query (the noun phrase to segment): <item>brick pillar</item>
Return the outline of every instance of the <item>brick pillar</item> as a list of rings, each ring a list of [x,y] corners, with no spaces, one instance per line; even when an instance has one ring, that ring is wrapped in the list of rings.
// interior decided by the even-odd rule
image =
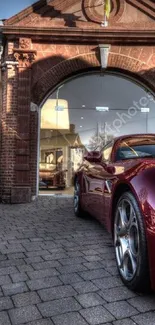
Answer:
[[[14,181],[14,185],[11,189],[11,202],[14,203],[30,202],[32,193],[31,192],[31,129],[31,113],[30,109],[31,103],[31,65],[35,58],[35,51],[31,50],[31,40],[23,38],[19,40],[19,48],[14,50],[14,56],[19,64],[18,67],[18,98],[17,121],[17,129],[15,149],[15,162]]]
[[[13,44],[11,41],[5,49],[5,58],[3,62],[2,75],[2,100],[1,123],[1,134],[0,149],[1,153],[0,158],[0,193],[1,201],[5,203],[9,203],[11,195],[11,189],[14,185],[14,178],[15,156],[15,147],[17,124],[16,116],[17,110],[17,93],[18,73],[16,64],[13,60],[12,54]]]

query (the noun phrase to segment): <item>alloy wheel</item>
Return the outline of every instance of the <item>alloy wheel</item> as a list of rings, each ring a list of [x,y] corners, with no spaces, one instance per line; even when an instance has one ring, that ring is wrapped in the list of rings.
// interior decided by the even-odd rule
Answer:
[[[139,251],[139,229],[137,220],[136,213],[132,204],[128,199],[121,199],[118,205],[115,218],[114,229],[114,241],[116,256],[117,263],[121,276],[127,281],[132,281],[136,273],[138,265]]]

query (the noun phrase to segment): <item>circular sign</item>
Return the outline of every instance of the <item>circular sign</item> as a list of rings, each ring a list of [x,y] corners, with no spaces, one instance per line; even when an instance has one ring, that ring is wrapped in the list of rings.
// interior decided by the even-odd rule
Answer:
[[[105,0],[83,0],[83,4],[84,12],[88,20],[96,23],[100,23],[100,24],[104,21],[105,9]],[[118,21],[122,15],[124,10],[124,1],[122,0],[110,0],[111,2],[111,9],[109,21],[112,22]]]

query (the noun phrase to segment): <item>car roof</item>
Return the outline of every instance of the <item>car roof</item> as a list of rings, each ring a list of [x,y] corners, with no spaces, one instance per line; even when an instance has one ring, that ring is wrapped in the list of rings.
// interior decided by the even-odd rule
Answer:
[[[154,136],[155,138],[155,133],[142,133],[140,134],[129,134],[117,137],[114,138],[114,142],[120,141],[126,139],[133,137],[134,139],[134,137],[137,138],[146,137],[144,136],[149,137],[150,135],[150,137]]]

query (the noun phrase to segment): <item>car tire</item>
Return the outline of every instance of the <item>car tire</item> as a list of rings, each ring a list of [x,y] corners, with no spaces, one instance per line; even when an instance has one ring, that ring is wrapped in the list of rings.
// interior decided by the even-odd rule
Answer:
[[[130,289],[134,291],[141,292],[145,292],[150,290],[150,282],[149,269],[148,256],[146,236],[144,222],[143,217],[140,210],[137,202],[134,196],[131,192],[125,192],[118,201],[115,212],[114,223],[114,242],[116,258],[117,265],[120,276],[124,284]]]
[[[74,190],[74,212],[77,217],[82,217],[80,218],[84,217],[84,212],[81,206],[81,190],[80,185],[78,181],[78,180],[75,181]]]

